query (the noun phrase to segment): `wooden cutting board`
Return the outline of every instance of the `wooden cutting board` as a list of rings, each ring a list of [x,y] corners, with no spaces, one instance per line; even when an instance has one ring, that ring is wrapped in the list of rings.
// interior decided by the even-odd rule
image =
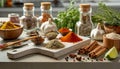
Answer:
[[[64,48],[58,49],[49,49],[45,47],[44,48],[44,43],[48,42],[48,41],[46,38],[43,44],[38,46],[37,46],[32,43],[28,43],[28,45],[21,48],[11,50],[7,52],[8,59],[9,58],[14,59],[19,58],[25,56],[29,54],[37,53],[42,54],[55,58],[59,58],[59,57],[71,52],[76,50],[80,48],[82,46],[86,45],[90,43],[91,39],[87,37],[85,37],[79,36],[84,40],[76,43],[72,43],[62,42],[65,46]]]

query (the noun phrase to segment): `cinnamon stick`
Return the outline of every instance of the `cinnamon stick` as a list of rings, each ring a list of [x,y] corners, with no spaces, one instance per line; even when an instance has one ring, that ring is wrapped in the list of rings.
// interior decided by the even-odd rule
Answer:
[[[98,45],[97,41],[93,41],[92,43],[86,46],[81,47],[79,51],[78,50],[78,54],[86,54],[95,48],[96,48],[96,45]]]
[[[94,57],[96,58],[103,54],[104,54],[104,52],[108,49],[105,48],[103,48],[97,52]]]
[[[87,52],[89,53],[90,52],[98,46],[98,43],[94,43],[88,50]]]
[[[96,42],[98,41],[93,41],[92,43],[87,46],[85,50],[87,54],[89,48],[92,46],[93,46],[98,43]]]
[[[78,54],[85,54],[85,49],[89,46],[83,46],[83,48],[82,46],[78,52]]]
[[[102,47],[103,46],[98,46],[88,54],[90,58],[91,57],[94,55],[95,55],[95,53],[99,51]]]
[[[95,48],[95,49],[90,52],[90,53],[94,53],[101,49],[103,47],[99,45]]]

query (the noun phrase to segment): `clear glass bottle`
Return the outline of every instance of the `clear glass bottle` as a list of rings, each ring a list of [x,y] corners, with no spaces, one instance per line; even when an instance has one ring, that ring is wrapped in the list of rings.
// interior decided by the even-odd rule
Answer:
[[[29,32],[34,31],[37,27],[37,17],[34,16],[34,8],[35,10],[34,5],[33,3],[24,3],[23,11],[23,15],[20,19],[20,23],[23,24],[25,31]]]
[[[92,9],[90,5],[91,4],[80,4],[80,9],[79,7],[80,13],[80,21],[77,22],[75,28],[76,35],[77,34],[83,36],[90,36],[91,31],[93,27],[93,24],[91,18]]]
[[[42,16],[38,17],[37,21],[38,19],[39,26],[41,26],[41,24],[47,21],[48,21],[49,18],[52,18],[52,11],[51,2],[41,2],[41,8],[40,6],[41,11],[41,15]]]

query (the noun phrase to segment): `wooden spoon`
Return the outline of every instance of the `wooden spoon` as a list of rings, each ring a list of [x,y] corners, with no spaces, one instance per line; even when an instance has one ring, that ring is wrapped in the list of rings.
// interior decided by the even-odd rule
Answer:
[[[4,44],[0,44],[0,49],[4,49],[8,47],[9,46],[11,46],[18,43],[26,41],[32,39],[40,37],[38,36],[31,36],[33,37],[28,37],[24,39],[19,40],[11,42],[8,42]]]

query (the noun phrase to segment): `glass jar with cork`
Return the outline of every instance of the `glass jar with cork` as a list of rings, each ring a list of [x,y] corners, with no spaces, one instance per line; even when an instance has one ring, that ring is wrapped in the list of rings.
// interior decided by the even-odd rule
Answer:
[[[47,21],[48,21],[49,18],[52,18],[52,11],[51,2],[41,2],[40,5],[41,3],[41,8],[40,6],[41,11],[41,15],[42,16],[38,17],[37,21],[38,19],[39,26],[41,26],[41,24]]]
[[[33,3],[24,3],[23,11],[23,15],[20,19],[20,23],[23,24],[25,31],[29,33],[30,32],[34,31],[37,27],[37,17],[34,16],[34,8],[35,10],[34,5]]]
[[[19,14],[17,13],[10,13],[8,14],[9,20],[10,21],[14,23],[18,23],[19,25]]]
[[[90,36],[91,31],[93,27],[93,24],[91,18],[92,9],[90,5],[91,4],[80,4],[80,9],[79,7],[80,15],[80,21],[77,22],[75,28],[76,35],[77,34],[83,36]]]

